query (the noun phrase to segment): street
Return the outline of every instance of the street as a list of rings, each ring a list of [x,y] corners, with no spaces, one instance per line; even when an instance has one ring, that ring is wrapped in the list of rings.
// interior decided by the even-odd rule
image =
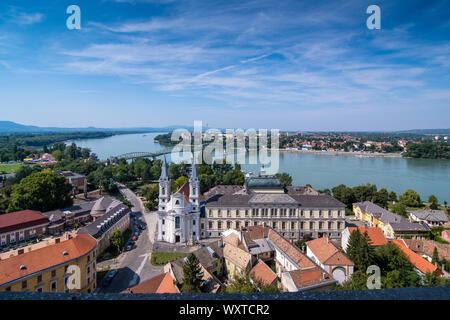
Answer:
[[[144,207],[141,200],[129,189],[122,185],[118,184],[119,190],[124,197],[133,204],[132,212],[136,218],[136,222],[134,222],[134,217],[130,217],[130,227],[133,231],[133,235],[137,224],[144,222],[147,226],[144,230],[140,230],[140,234],[132,249],[121,254],[111,266],[111,269],[119,269],[118,273],[113,279],[108,287],[102,287],[102,283],[98,283],[98,288],[97,292],[105,293],[106,292],[120,292],[143,281],[147,280],[163,272],[163,267],[155,267],[150,264],[150,258],[154,241],[157,222],[157,217],[155,213],[148,212]]]

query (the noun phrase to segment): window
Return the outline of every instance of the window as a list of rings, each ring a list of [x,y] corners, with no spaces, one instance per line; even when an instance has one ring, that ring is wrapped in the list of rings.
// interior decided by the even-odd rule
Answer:
[[[11,291],[11,287],[10,286],[6,288],[5,291]]]
[[[195,195],[196,195],[196,188],[193,188],[193,190],[192,194]]]
[[[56,277],[56,270],[52,270],[51,275],[51,277]]]
[[[90,266],[87,266],[87,274],[90,274]]]
[[[220,221],[218,221],[218,228],[219,230],[222,229],[222,222]]]
[[[163,187],[162,190],[161,194],[162,192],[162,195],[165,195],[165,187]]]
[[[194,219],[193,221],[193,225],[196,225],[196,220]]]
[[[88,255],[87,258],[87,262],[90,262],[90,255]]]
[[[42,281],[42,275],[38,275],[37,278],[37,283],[41,283]]]
[[[227,217],[231,217],[231,213],[230,210],[227,210]]]
[[[295,229],[295,222],[291,222],[291,229]]]
[[[56,291],[57,289],[57,282],[58,281],[54,280],[50,282],[50,290],[52,291]]]
[[[180,228],[180,217],[175,217],[175,228],[178,229]]]
[[[37,288],[36,291],[37,292],[42,293],[43,291],[43,290],[42,286],[41,286]]]
[[[165,223],[165,219],[163,219],[162,222],[163,226]]]
[[[6,235],[2,235],[1,238],[1,245],[6,245]]]
[[[213,225],[212,221],[209,221],[208,223],[208,227],[209,229],[213,229]]]
[[[26,281],[22,281],[22,289],[28,288],[27,287],[27,281],[25,280]]]
[[[180,204],[179,200],[176,200],[175,205],[179,205]]]
[[[248,227],[249,226],[249,222],[247,221],[245,221],[245,227]]]
[[[19,241],[25,240],[24,239],[24,231],[20,231],[19,234]]]
[[[227,221],[227,229],[230,229],[231,227],[231,221]]]
[[[10,236],[10,242],[15,242],[15,233],[11,233]]]
[[[240,224],[239,221],[236,221],[236,228],[239,228]]]

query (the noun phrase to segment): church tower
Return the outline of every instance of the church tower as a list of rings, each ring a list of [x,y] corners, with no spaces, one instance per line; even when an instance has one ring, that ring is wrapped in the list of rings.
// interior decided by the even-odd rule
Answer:
[[[166,159],[164,155],[164,157],[161,171],[161,175],[159,179],[159,195],[158,210],[163,211],[166,207],[170,197],[170,181],[168,176]]]
[[[191,176],[189,179],[189,199],[192,204],[193,208],[193,210],[197,211],[199,210],[200,186],[200,182],[197,173],[195,159],[195,157],[193,161],[192,168]]]

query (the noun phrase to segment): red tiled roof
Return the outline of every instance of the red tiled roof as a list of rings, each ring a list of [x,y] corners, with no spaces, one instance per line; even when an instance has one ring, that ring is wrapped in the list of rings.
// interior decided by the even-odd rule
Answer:
[[[240,268],[244,270],[250,265],[251,261],[251,254],[239,248],[228,243],[225,243],[223,251],[224,257],[225,259],[229,260],[233,263]]]
[[[121,293],[131,293],[135,294],[140,293],[180,293],[180,292],[174,283],[174,280],[170,274],[171,273],[164,273],[159,275],[148,280],[142,282],[137,285],[127,289]]]
[[[94,238],[87,234],[77,234],[74,238],[55,244],[51,245],[2,260],[0,260],[0,285],[16,280],[29,275],[67,262],[87,254],[97,246],[97,242]],[[20,268],[23,264],[26,268],[22,270]],[[67,252],[67,255],[63,255],[63,252]]]
[[[308,247],[322,264],[327,265],[340,265],[351,266],[355,264],[341,252],[327,237],[322,237],[324,238],[320,238],[306,242],[306,244]]]
[[[24,211],[19,211],[0,215],[0,233],[10,232],[15,230],[29,227],[42,224],[49,223],[49,219],[40,213],[42,212],[30,210],[22,210]]]
[[[223,242],[226,243],[230,244],[236,247],[238,247],[240,243],[239,237],[235,234],[234,233],[230,233],[229,235],[224,238],[223,237]]]
[[[268,235],[268,239],[276,246],[282,251],[295,263],[302,269],[307,268],[314,267],[317,265],[313,262],[295,246],[293,245],[287,240],[280,235],[274,230],[270,228]]]
[[[401,240],[392,240],[390,241],[396,244],[407,257],[408,259],[415,268],[419,270],[423,273],[432,272],[436,271],[439,275],[443,273],[435,266],[427,260],[422,257],[407,247],[405,243]]]
[[[289,271],[289,275],[290,275],[295,285],[299,289],[304,288],[320,284],[325,284],[326,283],[335,281],[333,277],[332,277],[326,272],[319,267],[317,265],[316,267],[302,270],[302,269],[291,271]]]
[[[186,181],[177,191],[177,193],[183,194],[188,202],[189,202],[189,198],[190,190],[189,181]]]
[[[259,261],[255,265],[250,272],[250,274],[253,280],[257,281],[262,283],[262,285],[267,286],[273,284],[274,282],[277,278],[277,276],[268,265],[261,260],[257,260]]]
[[[259,239],[263,239],[268,237],[268,235],[270,228],[262,226],[251,226],[247,227],[237,228],[237,230],[241,231],[243,235],[247,245],[254,244],[254,240]]]
[[[356,230],[357,228],[361,234],[367,233],[371,241],[369,243],[373,246],[379,246],[386,245],[387,241],[381,229],[376,227],[370,227],[366,228],[362,227],[349,227],[350,234]]]

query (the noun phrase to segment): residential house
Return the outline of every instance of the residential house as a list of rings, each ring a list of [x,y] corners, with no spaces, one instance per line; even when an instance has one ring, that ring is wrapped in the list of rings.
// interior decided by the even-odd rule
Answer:
[[[328,237],[324,237],[306,242],[307,249],[306,254],[310,258],[323,269],[328,271],[339,283],[343,283],[350,278],[354,271],[354,263],[330,241]]]
[[[409,219],[412,221],[419,222],[423,222],[427,224],[428,226],[433,227],[438,226],[442,226],[449,221],[447,214],[444,211],[440,210],[422,209],[424,210],[415,210],[410,212],[409,215]]]
[[[151,293],[180,293],[179,288],[175,285],[175,281],[170,273],[166,272],[152,278],[144,281],[136,285],[121,292],[122,293],[141,294],[146,293],[144,294]]]
[[[30,210],[24,210],[0,215],[0,246],[6,246],[31,239],[37,238],[37,236],[46,234],[49,221],[41,212]]]
[[[434,252],[435,248],[438,252],[439,260],[444,260],[450,261],[450,244],[446,244],[437,242],[432,240],[425,240],[407,239],[403,239],[403,242],[407,247],[431,262],[433,257]]]
[[[79,234],[72,238],[62,241],[57,241],[53,244],[34,250],[23,252],[19,254],[0,261],[0,291],[29,292],[80,292],[89,293],[94,291],[96,287],[96,268],[95,264],[97,243],[95,239],[86,234]],[[68,278],[74,273],[78,272],[79,277]],[[75,288],[71,289],[68,280],[70,279]]]
[[[384,245],[388,244],[387,243],[387,241],[381,229],[380,228],[372,227],[348,227],[343,231],[342,235],[341,246],[345,253],[346,252],[351,233],[352,233],[357,230],[362,234],[366,233],[366,231],[370,239],[369,244],[372,246],[376,247]]]
[[[87,181],[86,176],[70,171],[56,171],[57,175],[65,177],[67,183],[70,183],[73,187],[73,191],[74,195],[78,194],[81,190],[83,192],[86,197],[87,191]]]
[[[202,273],[203,287],[203,292],[217,293],[222,289],[223,285],[219,278],[222,278],[224,270],[223,259],[223,248],[219,242],[213,242],[192,252],[196,256],[199,261],[199,265]],[[178,285],[182,286],[183,282],[183,267],[186,262],[186,257],[174,260],[168,263],[164,266],[164,272],[169,273]]]
[[[364,222],[370,227],[375,227],[380,228],[387,239],[394,239],[406,237],[419,239],[424,237],[424,235],[428,233],[430,229],[426,224],[420,223],[413,223],[408,220],[377,205],[369,201],[363,201],[365,202],[353,203],[353,210],[355,214],[355,217]]]
[[[441,236],[445,241],[450,242],[450,230],[443,230],[441,234]]]
[[[436,266],[410,249],[402,239],[396,240],[391,240],[394,244],[398,246],[401,251],[405,254],[407,258],[414,267],[417,272],[421,275],[423,275],[429,272],[435,272],[439,275],[443,275],[442,271]]]
[[[257,262],[251,270],[250,273],[250,277],[252,282],[253,282],[258,286],[273,286],[278,287],[278,278],[275,272],[262,260],[258,260]]]
[[[284,238],[277,232],[270,227],[256,226],[243,227],[239,230],[227,230],[224,234],[224,256],[227,261],[226,247],[235,255],[229,255],[229,260],[234,260],[232,265],[241,264],[240,269],[244,270],[250,267],[254,267],[259,261],[263,261],[270,269],[274,271],[283,290],[289,291],[296,290],[318,290],[332,287],[338,282],[325,270],[324,270],[303,253],[290,241]],[[269,249],[272,251],[267,255],[260,255]],[[321,272],[307,272],[313,269]],[[257,241],[262,239],[266,241]]]

